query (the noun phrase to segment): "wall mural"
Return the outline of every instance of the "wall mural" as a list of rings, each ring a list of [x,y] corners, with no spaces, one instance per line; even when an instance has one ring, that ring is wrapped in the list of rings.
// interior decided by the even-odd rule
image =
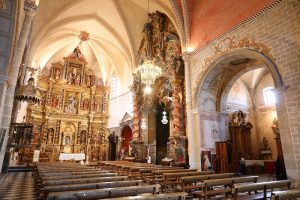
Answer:
[[[106,142],[102,139],[107,137],[108,103],[108,91],[106,87],[102,85],[96,84],[96,76],[92,70],[88,67],[84,56],[77,46],[72,53],[67,57],[63,58],[63,65],[61,62],[53,63],[52,66],[44,69],[38,78],[37,88],[39,89],[42,98],[39,104],[35,105],[29,105],[26,117],[27,121],[34,124],[34,139],[33,144],[40,146],[41,153],[40,160],[49,161],[58,160],[59,153],[85,153],[89,161],[95,161],[105,159],[106,155]],[[102,81],[98,79],[97,83]]]
[[[200,116],[200,120],[201,134],[201,150],[207,150],[213,152],[211,153],[215,153],[216,150],[215,143],[221,141],[226,141],[228,138],[228,118],[227,114],[211,113],[206,113],[202,112]]]

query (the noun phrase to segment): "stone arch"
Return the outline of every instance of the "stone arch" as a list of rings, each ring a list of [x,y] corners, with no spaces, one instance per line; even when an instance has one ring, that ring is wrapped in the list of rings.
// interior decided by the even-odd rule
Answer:
[[[258,51],[253,49],[246,48],[244,49],[235,49],[228,52],[220,56],[213,60],[196,84],[196,87],[194,91],[193,106],[195,108],[201,109],[201,103],[203,103],[203,96],[206,95],[211,83],[217,76],[219,74],[224,70],[224,66],[219,64],[225,59],[234,58],[238,59],[241,58],[246,58],[256,60],[261,62],[261,64],[265,65],[271,74],[276,88],[280,88],[284,87],[284,84],[281,73],[276,65],[269,57]],[[227,87],[222,90],[228,92],[229,85],[232,85],[237,78],[248,71],[255,69],[255,67],[242,67],[241,69],[236,71],[233,76],[227,84]],[[219,100],[218,104],[219,108],[215,110],[220,110],[220,107],[223,102]],[[223,94],[219,91],[218,94],[219,96]],[[224,96],[223,99],[224,101]]]

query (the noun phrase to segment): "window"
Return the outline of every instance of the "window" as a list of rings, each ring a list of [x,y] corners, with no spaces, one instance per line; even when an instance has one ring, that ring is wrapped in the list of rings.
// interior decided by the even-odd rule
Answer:
[[[266,106],[274,106],[275,104],[275,95],[273,91],[274,88],[272,87],[266,87],[268,88],[264,88],[263,91],[264,101]]]
[[[120,95],[120,86],[119,77],[115,74],[113,74],[111,80],[111,98],[112,98],[116,97]]]

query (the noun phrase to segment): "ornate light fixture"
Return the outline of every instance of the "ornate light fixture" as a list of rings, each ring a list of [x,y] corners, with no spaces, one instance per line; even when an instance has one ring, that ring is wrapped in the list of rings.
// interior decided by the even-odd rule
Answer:
[[[145,120],[145,118],[142,118],[141,126],[142,130],[145,130],[147,128]]]
[[[163,123],[161,124],[165,124],[164,125],[168,123],[168,120],[166,114],[167,114],[166,111],[163,111],[162,114],[163,114],[161,122]]]
[[[155,65],[155,63],[152,57],[152,55],[148,55],[146,59],[143,61],[142,65],[139,65],[136,71],[136,72],[140,74],[141,80],[142,83],[146,85],[145,89],[145,93],[151,93],[151,86],[155,81],[161,74],[161,68]],[[149,0],[148,1],[148,21],[146,30],[147,32],[147,41],[148,41],[152,38],[148,38],[150,37],[149,28],[150,28],[149,23]]]
[[[35,88],[35,81],[31,74],[30,78],[28,80],[27,85],[23,85],[19,87],[16,91],[15,95],[15,99],[22,101],[25,101],[35,103],[39,102],[41,98],[40,92]],[[34,69],[29,69],[32,71],[34,71]]]

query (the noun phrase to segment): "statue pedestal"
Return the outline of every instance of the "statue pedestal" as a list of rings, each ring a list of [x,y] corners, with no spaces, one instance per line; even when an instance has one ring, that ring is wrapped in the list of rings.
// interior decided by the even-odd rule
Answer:
[[[174,158],[174,166],[185,166],[188,164],[187,161],[187,151],[186,153],[187,138],[184,136],[172,136],[169,138],[168,147],[168,153],[167,151],[168,158]]]

